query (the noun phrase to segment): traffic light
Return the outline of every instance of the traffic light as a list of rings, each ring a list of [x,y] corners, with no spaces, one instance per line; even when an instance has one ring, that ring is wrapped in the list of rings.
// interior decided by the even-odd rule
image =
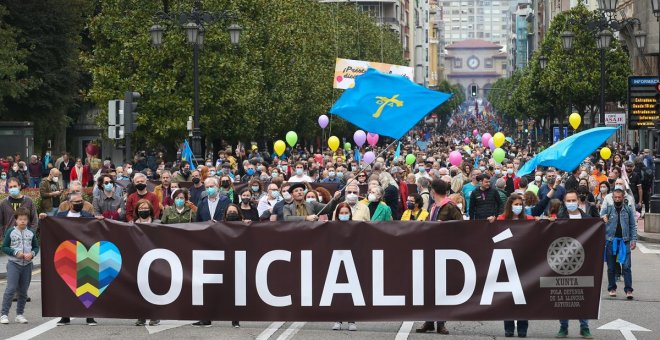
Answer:
[[[471,85],[471,95],[472,97],[476,97],[477,95],[477,85]]]
[[[135,131],[137,126],[136,121],[138,100],[141,96],[139,92],[126,91],[124,99],[124,120],[125,126],[124,131],[126,135]]]

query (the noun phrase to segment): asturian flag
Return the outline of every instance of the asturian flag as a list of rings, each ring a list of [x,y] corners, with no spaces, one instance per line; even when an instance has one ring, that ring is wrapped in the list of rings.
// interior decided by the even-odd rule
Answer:
[[[347,89],[331,108],[330,113],[337,115],[366,131],[399,139],[420,120],[451,97],[451,94],[430,90],[413,82],[407,78],[397,75],[384,74],[370,67],[363,75],[356,77],[354,88]]]

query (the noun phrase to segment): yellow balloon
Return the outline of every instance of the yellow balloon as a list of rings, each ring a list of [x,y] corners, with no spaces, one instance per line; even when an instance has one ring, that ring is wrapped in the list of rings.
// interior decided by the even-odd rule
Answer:
[[[328,140],[328,145],[333,152],[337,150],[340,144],[340,142],[339,138],[335,136],[331,136]]]
[[[277,155],[280,156],[283,154],[286,148],[286,144],[281,140],[279,140],[274,143],[274,149]]]
[[[572,113],[569,117],[569,122],[570,124],[573,128],[575,130],[580,126],[581,122],[581,116],[577,113]]]
[[[493,136],[493,141],[496,148],[498,148],[502,146],[504,144],[505,140],[505,136],[503,133],[499,132]]]
[[[607,160],[611,157],[611,150],[607,147],[605,147],[600,150],[600,155],[602,159]]]

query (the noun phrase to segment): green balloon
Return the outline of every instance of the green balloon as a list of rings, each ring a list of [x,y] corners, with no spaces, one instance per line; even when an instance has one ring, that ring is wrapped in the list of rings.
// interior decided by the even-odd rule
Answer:
[[[346,151],[350,151],[352,146],[351,145],[349,142],[346,142],[344,146],[344,148]]]
[[[408,154],[405,159],[407,165],[412,165],[416,160],[415,156],[412,154]]]
[[[505,156],[505,152],[504,150],[500,148],[496,148],[493,152],[493,158],[497,163],[501,163],[504,160]]]
[[[289,145],[289,146],[294,147],[296,144],[298,140],[298,137],[295,131],[289,131],[286,135],[286,140]]]

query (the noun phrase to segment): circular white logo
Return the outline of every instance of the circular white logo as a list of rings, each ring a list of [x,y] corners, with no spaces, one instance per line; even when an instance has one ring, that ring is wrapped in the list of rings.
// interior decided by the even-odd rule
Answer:
[[[570,275],[578,271],[584,263],[585,259],[585,253],[582,244],[576,239],[569,237],[562,237],[555,240],[549,247],[547,253],[547,261],[551,269],[558,274],[565,275]]]

